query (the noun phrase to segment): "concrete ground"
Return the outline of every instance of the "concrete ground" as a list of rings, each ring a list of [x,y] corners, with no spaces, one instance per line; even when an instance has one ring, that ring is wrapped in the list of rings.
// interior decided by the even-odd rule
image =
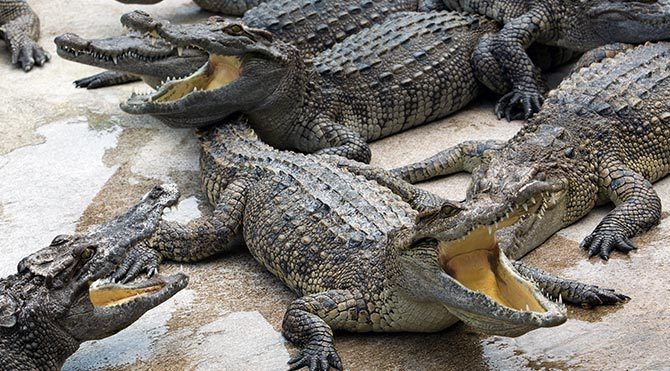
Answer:
[[[29,2],[41,16],[43,29],[41,42],[52,54],[52,62],[27,74],[9,65],[7,53],[0,51],[0,180],[0,276],[13,273],[20,258],[48,244],[54,236],[98,223],[125,209],[156,183],[176,182],[184,194],[178,209],[167,217],[186,221],[209,210],[198,186],[197,144],[191,131],[168,129],[152,118],[125,115],[117,106],[134,89],[146,89],[140,84],[90,91],[74,89],[71,81],[100,71],[57,58],[52,38],[67,31],[91,38],[120,33],[119,15],[136,8],[179,22],[200,19],[208,16],[188,0],[167,0],[155,6],[128,6],[111,1],[74,0],[65,2],[34,0]],[[670,284],[670,222],[665,216],[659,227],[634,240],[640,249],[629,256],[614,255],[610,261],[587,260],[578,245],[610,208],[596,210],[573,226],[562,231],[524,259],[529,263],[564,276],[615,289],[632,297],[627,304],[593,310],[569,309],[570,321],[556,328],[536,330],[518,338],[477,335],[461,324],[444,332],[432,334],[337,334],[336,343],[347,370],[414,369],[418,370],[507,369],[670,369]],[[168,265],[165,272],[184,271],[192,277],[189,287],[117,335],[101,341],[87,343],[65,364],[65,370],[282,370],[294,348],[283,340],[279,332],[284,309],[295,296],[244,252],[193,265]],[[372,144],[374,164],[388,168],[415,161],[466,139],[510,138],[521,124],[497,121],[492,114],[492,103],[487,100],[449,118]],[[462,199],[469,177],[461,175],[426,184],[426,188],[453,199]],[[667,210],[670,200],[670,180],[655,184]]]

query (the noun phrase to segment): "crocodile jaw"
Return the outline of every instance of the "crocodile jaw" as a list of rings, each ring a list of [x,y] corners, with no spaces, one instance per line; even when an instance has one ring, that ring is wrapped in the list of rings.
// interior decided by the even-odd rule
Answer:
[[[563,304],[545,296],[537,285],[519,274],[502,251],[496,239],[496,230],[515,225],[526,213],[517,211],[491,225],[481,225],[474,228],[466,235],[458,239],[438,242],[438,263],[442,271],[441,282],[447,293],[443,302],[449,311],[467,324],[484,333],[508,336],[517,336],[540,327],[550,327],[559,325],[566,321],[566,309]],[[527,211],[531,213],[536,212],[540,207],[539,203]],[[449,296],[458,296],[459,300],[452,300]]]

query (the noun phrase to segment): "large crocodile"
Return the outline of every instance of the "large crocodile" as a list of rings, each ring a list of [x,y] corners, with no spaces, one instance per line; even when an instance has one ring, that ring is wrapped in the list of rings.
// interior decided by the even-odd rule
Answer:
[[[149,237],[156,230],[164,208],[172,205],[176,202],[178,194],[174,185],[156,187],[137,204],[123,214],[86,233],[57,236],[49,246],[26,257],[18,265],[18,273],[0,280],[0,370],[58,370],[68,357],[74,353],[82,342],[107,337],[129,326],[145,313],[171,297],[187,285],[188,279],[184,274],[178,274],[163,278],[157,276],[148,280],[136,281],[130,284],[116,284],[102,280],[119,268],[127,251],[138,242]]]
[[[479,13],[504,23],[502,30],[494,36],[482,40],[476,57],[486,59],[493,58],[501,67],[504,74],[483,72],[490,77],[484,80],[489,88],[503,94],[509,83],[513,83],[513,89],[501,98],[496,108],[498,117],[516,118],[521,117],[527,118],[539,110],[543,100],[540,88],[537,84],[532,62],[524,50],[533,42],[559,46],[582,52],[610,43],[634,43],[670,39],[670,1],[666,0],[451,0],[443,0],[448,9]]]
[[[0,36],[5,42],[11,54],[11,62],[14,64],[19,64],[24,71],[30,71],[34,65],[41,66],[50,59],[49,54],[42,49],[37,43],[40,32],[40,25],[38,17],[30,7],[25,0],[0,0]]]
[[[123,23],[139,31],[155,34],[178,47],[199,47],[211,54],[208,63],[188,77],[167,82],[150,94],[134,94],[121,106],[124,111],[136,114],[152,114],[173,127],[198,127],[216,123],[232,113],[243,112],[261,138],[277,148],[309,152],[337,154],[366,162],[371,158],[367,142],[440,118],[463,107],[479,94],[481,89],[471,63],[471,56],[481,37],[498,30],[498,24],[480,16],[448,12],[415,13],[411,12],[395,14],[384,23],[362,31],[315,57],[311,63],[306,62],[294,46],[274,39],[266,32],[220,18],[212,18],[207,24],[177,25],[155,20],[142,12],[124,14]]]
[[[235,249],[242,239],[253,256],[300,297],[289,305],[282,326],[284,336],[302,349],[291,362],[293,370],[307,365],[311,370],[341,369],[341,363],[333,344],[333,330],[389,332],[404,331],[430,332],[445,329],[460,319],[482,332],[516,336],[536,328],[562,324],[566,319],[565,307],[541,294],[542,289],[565,301],[594,304],[619,302],[627,298],[611,291],[550,276],[516,262],[512,264],[499,250],[487,228],[476,230],[492,244],[468,245],[448,236],[457,225],[445,226],[437,240],[424,231],[424,226],[462,211],[458,206],[395,178],[386,171],[333,155],[309,155],[277,150],[259,140],[251,129],[242,122],[232,122],[201,133],[201,174],[203,187],[214,209],[213,215],[200,217],[186,225],[167,221],[161,222],[157,234],[147,241],[148,245],[132,251],[127,261],[135,275],[143,269],[156,270],[161,258],[192,262]],[[517,218],[525,213],[520,207],[510,218]]]
[[[274,38],[290,43],[300,50],[304,58],[309,58],[343,40],[347,37],[373,25],[385,21],[390,15],[404,11],[420,11],[440,9],[441,1],[401,0],[341,0],[335,1],[313,0],[272,0],[246,12],[239,21],[249,27],[266,30],[272,33]],[[59,55],[73,61],[112,70],[75,81],[77,87],[96,88],[138,80],[137,74],[154,87],[156,81],[162,81],[170,77],[182,77],[195,71],[203,64],[195,56],[206,59],[207,54],[197,49],[184,48],[186,60],[180,60],[178,51],[173,47],[151,38],[143,38],[132,35],[99,40],[87,40],[73,34],[66,34],[56,39]]]
[[[606,260],[614,249],[626,253],[635,248],[629,239],[654,226],[660,219],[661,201],[650,184],[670,172],[670,42],[660,42],[639,46],[581,69],[551,92],[541,111],[535,116],[509,141],[466,142],[442,152],[424,161],[398,169],[393,172],[412,183],[460,171],[473,172],[473,180],[463,207],[470,211],[460,216],[464,233],[478,225],[489,225],[510,209],[520,205],[531,210],[528,217],[519,220],[502,240],[503,249],[512,257],[520,257],[543,242],[558,230],[580,219],[596,205],[612,201],[616,206],[581,244],[590,256],[598,255]]]

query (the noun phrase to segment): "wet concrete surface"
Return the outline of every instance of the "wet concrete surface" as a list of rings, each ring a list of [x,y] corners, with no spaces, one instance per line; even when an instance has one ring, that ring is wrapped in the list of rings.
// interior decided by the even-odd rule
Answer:
[[[57,2],[32,0],[31,5],[42,16],[43,34],[41,43],[53,54],[51,63],[28,74],[9,66],[7,52],[0,53],[0,138],[0,256],[0,275],[12,274],[20,258],[48,244],[55,235],[85,228],[123,211],[156,183],[176,181],[183,193],[178,209],[165,217],[182,221],[210,212],[198,185],[197,143],[191,131],[166,128],[153,119],[126,115],[118,109],[118,102],[135,89],[146,89],[141,83],[93,91],[74,89],[71,81],[100,71],[59,59],[51,39],[67,30],[90,38],[120,33],[119,15],[136,8],[180,22],[208,17],[188,0],[167,0],[155,6],[127,6],[110,0],[94,2],[80,0]],[[567,324],[554,328],[537,330],[516,338],[477,335],[461,324],[436,334],[338,334],[335,341],[346,368],[354,370],[387,370],[588,369],[670,369],[670,249],[670,222],[665,217],[660,226],[634,240],[640,249],[629,256],[614,255],[610,261],[587,260],[578,245],[610,208],[597,209],[578,223],[562,231],[526,257],[527,262],[563,276],[616,289],[632,297],[625,305],[589,310],[571,307]],[[117,335],[104,340],[86,343],[65,365],[65,370],[282,370],[294,349],[279,333],[283,312],[294,295],[243,251],[232,254],[194,265],[167,264],[165,272],[185,271],[191,278],[189,287]],[[466,139],[509,139],[521,125],[495,120],[491,101],[485,101],[449,118],[372,144],[374,164],[388,168],[420,159]],[[463,199],[469,176],[459,175],[425,184],[425,188],[453,199]],[[655,184],[666,209],[670,201],[670,179]]]

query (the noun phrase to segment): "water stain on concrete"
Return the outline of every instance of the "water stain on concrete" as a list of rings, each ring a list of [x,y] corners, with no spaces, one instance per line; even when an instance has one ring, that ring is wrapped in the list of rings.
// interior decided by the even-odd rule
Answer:
[[[16,264],[24,256],[48,244],[55,235],[73,232],[79,217],[105,181],[116,170],[103,164],[102,157],[106,149],[115,146],[120,132],[118,128],[100,131],[89,130],[88,122],[83,118],[76,118],[66,122],[61,122],[41,127],[36,132],[46,138],[43,144],[20,148],[2,157],[3,165],[0,169],[0,179],[11,180],[0,182],[0,201],[4,210],[0,225],[0,253],[6,263],[0,266],[0,275],[14,274]],[[49,186],[53,183],[58,183],[59,187]]]

